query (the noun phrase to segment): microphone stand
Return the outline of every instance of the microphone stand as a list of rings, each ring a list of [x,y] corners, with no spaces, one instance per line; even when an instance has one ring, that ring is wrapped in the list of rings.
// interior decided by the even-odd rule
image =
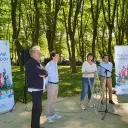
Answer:
[[[105,69],[105,71],[106,77],[105,75],[106,82],[106,86],[105,84],[106,88],[106,99],[105,110],[103,111],[97,111],[100,112],[105,112],[104,116],[103,117],[102,119],[103,121],[107,113],[114,114],[112,115],[120,116],[118,114],[112,113],[108,111],[107,100],[107,72],[113,73],[112,72],[100,65],[97,66],[99,66],[104,69]],[[116,77],[118,76],[116,75],[115,75]],[[104,91],[104,90],[103,89],[103,91]]]

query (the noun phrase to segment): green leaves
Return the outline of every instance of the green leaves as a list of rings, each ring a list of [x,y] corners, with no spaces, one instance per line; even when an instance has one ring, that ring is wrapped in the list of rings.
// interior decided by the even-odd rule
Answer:
[[[74,60],[76,57],[84,61],[86,57],[86,53],[90,52],[94,52],[96,54],[96,58],[100,56],[102,53],[107,52],[113,55],[113,49],[114,45],[126,45],[128,42],[128,1],[116,0],[111,1],[109,0],[20,0],[0,0],[0,39],[5,40],[9,40],[11,43],[10,47],[13,49],[11,54],[14,54],[14,49],[18,47],[13,43],[14,39],[14,35],[18,35],[17,39],[19,43],[22,48],[29,48],[35,45],[40,45],[47,55],[50,51],[54,50],[60,51],[61,54],[65,54],[65,56],[71,58],[74,53]],[[14,3],[17,2],[16,9],[13,11],[16,15],[16,21],[13,20],[12,15],[12,9],[14,9],[12,6],[11,1]],[[16,24],[13,29],[12,24]],[[14,29],[18,30],[13,33]],[[70,45],[74,43],[74,47]]]

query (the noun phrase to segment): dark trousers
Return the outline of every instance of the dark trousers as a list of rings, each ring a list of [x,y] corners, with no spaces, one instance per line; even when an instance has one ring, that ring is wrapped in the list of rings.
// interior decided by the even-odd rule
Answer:
[[[40,118],[42,111],[42,97],[43,91],[32,91],[34,92],[30,92],[32,99],[32,103],[33,107],[32,105],[32,111],[31,124],[31,128],[40,128]]]

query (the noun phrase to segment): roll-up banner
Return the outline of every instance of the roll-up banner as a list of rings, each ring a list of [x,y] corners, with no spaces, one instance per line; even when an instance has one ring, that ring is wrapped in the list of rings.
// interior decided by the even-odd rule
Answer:
[[[10,52],[9,42],[4,40],[0,40],[0,113],[3,113],[8,111],[11,110],[14,104],[14,95],[12,85],[12,76],[11,67]]]
[[[128,94],[128,46],[115,46],[115,71],[117,76],[116,79],[116,94],[119,95],[124,95]]]

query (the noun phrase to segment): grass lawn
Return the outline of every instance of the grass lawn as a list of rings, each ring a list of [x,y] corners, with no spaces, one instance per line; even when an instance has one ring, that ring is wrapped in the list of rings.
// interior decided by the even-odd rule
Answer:
[[[71,73],[71,68],[68,66],[59,66],[59,82],[60,80],[59,85],[59,96],[63,97],[72,96],[76,94],[79,94],[81,91],[81,79],[82,79],[80,71],[81,71],[81,67],[77,67],[77,69],[78,73],[72,74]],[[23,91],[25,83],[24,80],[25,82],[24,72],[20,72],[19,67],[17,66],[12,66],[12,73],[13,81],[13,85],[15,100],[19,97],[20,94],[19,102],[20,101],[24,100],[23,99],[23,97],[24,93],[21,94],[21,92],[25,92]],[[27,101],[30,101],[31,99],[30,95],[27,91]],[[46,93],[45,91],[43,98],[46,99]]]
[[[72,74],[71,72],[71,68],[68,66],[59,66],[59,82],[60,80],[59,85],[59,96],[63,97],[72,96],[80,93],[81,91],[82,76],[81,78],[82,74],[79,72],[81,72],[81,68],[80,66],[78,67],[77,68],[78,73]],[[19,101],[22,101],[24,93],[21,94],[21,92],[25,92],[23,91],[25,83],[24,77],[25,79],[24,74],[24,72],[20,72],[18,66],[12,66],[12,70],[13,82],[13,87],[14,91],[15,97],[16,100],[19,96],[20,95]],[[27,94],[27,101],[30,101],[31,99],[30,95],[26,90]],[[113,76],[113,87],[115,84],[115,77],[113,74],[112,78]],[[46,99],[46,93],[45,91],[43,98],[44,99]],[[114,73],[114,70],[113,71]]]

